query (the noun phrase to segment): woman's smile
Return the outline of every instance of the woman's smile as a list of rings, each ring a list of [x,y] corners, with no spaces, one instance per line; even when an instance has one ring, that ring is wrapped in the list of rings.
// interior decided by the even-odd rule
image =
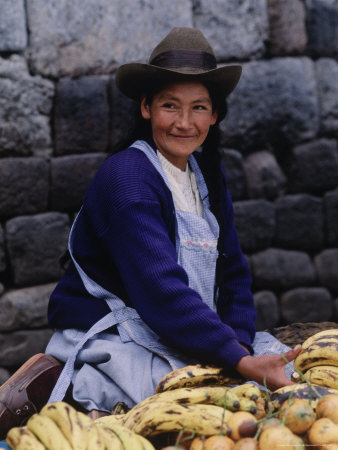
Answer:
[[[202,145],[209,131],[210,126],[215,124],[217,117],[217,112],[213,110],[211,98],[207,89],[201,82],[178,82],[169,85],[164,88],[154,96],[150,106],[143,97],[141,104],[141,111],[143,118],[151,121],[153,139],[159,151],[172,163],[184,171],[190,154]]]

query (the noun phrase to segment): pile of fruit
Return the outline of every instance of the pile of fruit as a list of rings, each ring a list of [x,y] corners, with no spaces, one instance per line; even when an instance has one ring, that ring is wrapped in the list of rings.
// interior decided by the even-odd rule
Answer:
[[[270,392],[242,380],[228,377],[221,368],[200,365],[188,366],[170,373],[158,385],[155,393],[132,408],[94,420],[64,402],[49,403],[41,411],[30,418],[25,426],[12,428],[5,439],[13,450],[72,450],[153,450],[157,449],[222,450],[270,450],[282,448],[299,450],[307,448],[338,450],[338,330],[328,330],[315,334],[303,343],[301,352],[295,362],[295,384]]]

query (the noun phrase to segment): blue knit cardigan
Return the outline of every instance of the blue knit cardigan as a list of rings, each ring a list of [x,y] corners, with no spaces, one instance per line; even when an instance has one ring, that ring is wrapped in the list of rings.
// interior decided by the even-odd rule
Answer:
[[[255,331],[255,312],[252,295],[250,290],[251,280],[247,264],[241,251],[234,225],[232,202],[224,180],[224,199],[222,211],[222,246],[218,263],[218,278],[220,290],[216,313],[204,303],[198,293],[189,287],[187,274],[177,262],[175,243],[175,212],[172,195],[159,173],[145,155],[137,149],[131,147],[108,158],[101,166],[86,192],[83,206],[74,235],[74,255],[78,263],[89,276],[107,290],[114,293],[137,310],[141,318],[169,345],[203,362],[233,367],[247,352],[240,343],[244,344],[251,352]],[[72,328],[86,330],[110,311],[104,301],[93,297],[86,291],[72,261],[51,296],[48,311],[50,327],[61,329]],[[204,165],[199,161],[202,172]]]

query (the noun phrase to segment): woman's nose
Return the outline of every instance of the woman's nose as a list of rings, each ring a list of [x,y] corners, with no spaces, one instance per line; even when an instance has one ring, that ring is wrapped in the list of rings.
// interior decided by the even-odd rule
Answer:
[[[177,118],[176,125],[181,128],[186,128],[190,127],[191,121],[191,115],[189,111],[185,110],[181,110]]]

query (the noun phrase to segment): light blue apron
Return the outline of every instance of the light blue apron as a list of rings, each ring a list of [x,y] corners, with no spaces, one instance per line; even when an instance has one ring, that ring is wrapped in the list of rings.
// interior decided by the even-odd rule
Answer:
[[[140,317],[134,308],[127,307],[120,298],[101,287],[84,272],[73,256],[73,236],[76,229],[76,218],[69,236],[69,250],[74,263],[87,291],[95,297],[106,301],[111,311],[86,332],[73,329],[55,331],[45,351],[64,362],[65,366],[48,402],[63,400],[69,384],[73,383],[73,398],[88,410],[96,409],[110,412],[116,401],[125,401],[130,407],[154,393],[157,383],[170,371],[198,362],[165,345],[159,336],[150,329]],[[216,265],[218,255],[217,246],[219,231],[218,223],[209,208],[208,192],[202,174],[194,157],[190,155],[189,164],[195,175],[196,181],[203,204],[203,218],[191,212],[176,211],[177,230],[176,241],[177,261],[187,272],[190,286],[200,294],[204,302],[212,309],[216,309],[214,294]],[[145,141],[137,141],[133,145],[145,154],[161,175],[170,190],[169,185],[159,160],[153,149]],[[278,344],[278,352],[282,351],[279,342],[267,333],[261,333],[259,347],[267,353],[271,352],[271,339]],[[119,335],[106,331],[116,324]]]

